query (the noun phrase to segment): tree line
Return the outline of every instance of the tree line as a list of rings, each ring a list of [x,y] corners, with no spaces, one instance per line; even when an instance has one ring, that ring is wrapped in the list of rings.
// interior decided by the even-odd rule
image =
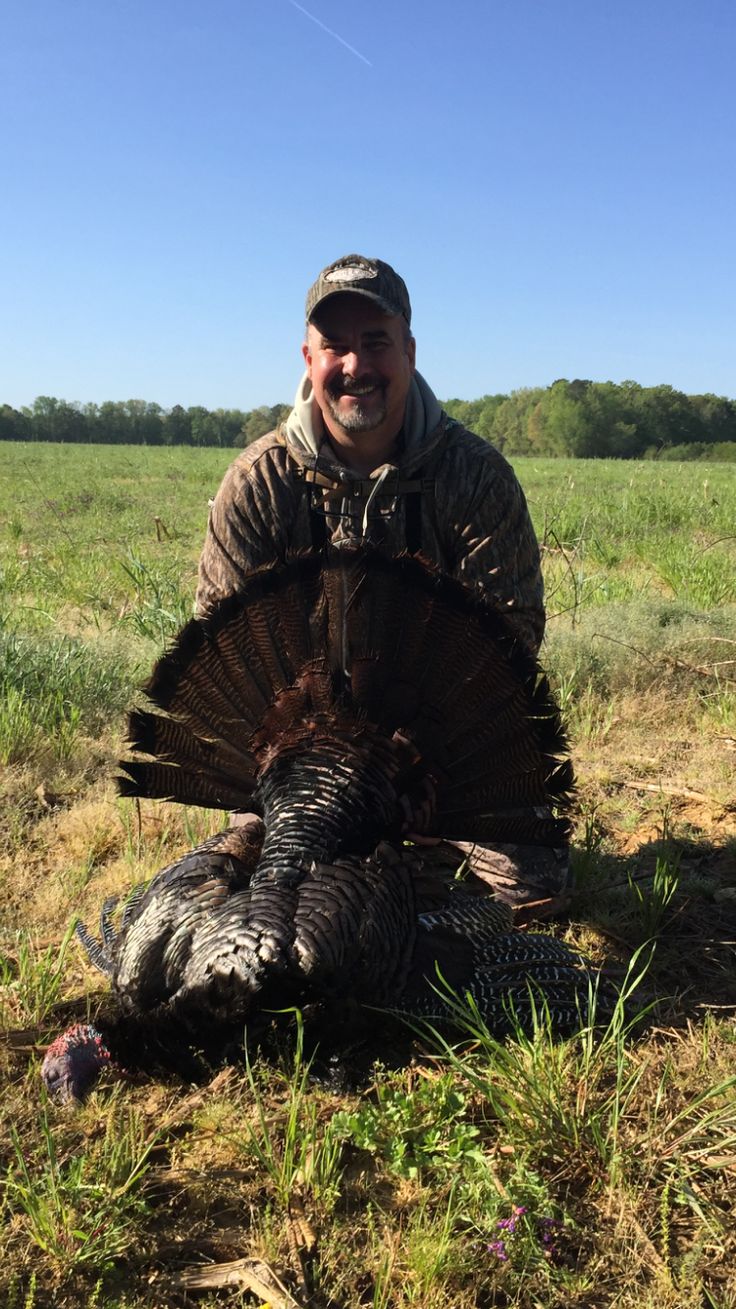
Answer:
[[[646,388],[631,380],[620,383],[560,379],[547,388],[525,388],[506,395],[488,395],[473,401],[451,400],[444,402],[445,410],[473,431],[491,441],[508,456],[525,455],[579,457],[736,459],[736,401],[711,394],[687,395],[665,384]]]
[[[81,404],[47,396],[38,396],[31,406],[15,409],[7,404],[0,406],[0,440],[21,440],[77,443],[140,444],[161,446],[190,445],[201,447],[243,447],[277,426],[290,411],[291,405],[262,406],[248,411],[228,409],[209,410],[202,406],[183,407],[178,404],[167,410],[156,403],[137,399]]]
[[[736,401],[711,394],[687,395],[667,385],[644,387],[630,380],[619,383],[560,379],[547,388],[526,388],[506,394],[487,395],[471,402],[453,398],[442,403],[447,412],[509,456],[524,455],[581,457],[736,459]],[[290,405],[261,406],[248,411],[174,405],[170,410],[144,400],[108,401],[101,404],[80,404],[40,395],[31,406],[15,409],[7,404],[0,406],[0,440],[105,443],[109,444],[190,445],[201,447],[244,447],[275,427],[290,413]]]

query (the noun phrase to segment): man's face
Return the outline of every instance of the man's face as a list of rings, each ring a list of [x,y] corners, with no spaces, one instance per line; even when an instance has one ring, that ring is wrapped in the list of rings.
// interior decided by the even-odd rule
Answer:
[[[414,371],[415,345],[403,318],[386,314],[365,297],[344,293],[331,298],[315,312],[303,351],[309,377],[326,425],[333,435],[343,437],[373,432],[395,437],[402,425],[406,401]]]

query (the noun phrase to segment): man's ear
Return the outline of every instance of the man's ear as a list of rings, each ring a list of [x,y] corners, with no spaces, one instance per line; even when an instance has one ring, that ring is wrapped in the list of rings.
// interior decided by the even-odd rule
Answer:
[[[308,341],[306,341],[301,345],[302,353],[308,375],[311,380],[311,375],[312,357]]]

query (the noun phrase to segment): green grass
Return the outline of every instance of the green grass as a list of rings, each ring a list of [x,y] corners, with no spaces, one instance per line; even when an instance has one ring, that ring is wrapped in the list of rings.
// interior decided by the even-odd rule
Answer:
[[[706,465],[693,472],[693,466],[619,461],[516,461],[545,556],[550,614],[605,606],[612,602],[677,600],[700,611],[736,601],[736,536],[733,529],[733,474],[726,466]]]
[[[40,946],[30,933],[19,931],[0,947],[0,1022],[3,1028],[42,1025],[49,1017],[61,997],[67,951],[73,934],[73,923],[67,929],[58,948],[54,945]]]
[[[0,633],[0,763],[13,764],[47,751],[60,760],[68,759],[81,735],[93,736],[122,712],[143,672],[144,665],[132,656],[123,639],[109,638],[92,643],[79,638],[53,632],[44,638],[38,632],[22,633],[8,625]]]
[[[40,1106],[40,1140],[38,1149],[32,1154],[16,1129],[11,1128],[11,1141],[14,1157],[6,1181],[6,1199],[11,1211],[23,1216],[26,1239],[46,1257],[55,1270],[64,1275],[81,1266],[90,1267],[96,1277],[113,1267],[125,1252],[133,1223],[148,1211],[139,1190],[155,1140],[135,1109],[122,1109],[118,1100],[111,1103],[102,1138],[89,1152],[76,1152],[61,1160],[47,1106]]]
[[[292,1065],[284,1073],[269,1067],[266,1081],[261,1067],[259,1076],[250,1059],[246,1060],[247,1084],[255,1111],[255,1121],[246,1121],[243,1131],[235,1134],[233,1140],[236,1149],[246,1157],[255,1160],[264,1179],[268,1181],[276,1204],[283,1210],[287,1210],[292,1197],[299,1192],[308,1194],[313,1205],[326,1215],[332,1211],[340,1190],[341,1170],[341,1147],[331,1122],[326,1125],[320,1123],[316,1104],[310,1093],[310,1075],[311,1061],[304,1056],[304,1034],[301,1013],[295,1012],[295,1051]],[[282,1099],[279,1130],[274,1132],[270,1112],[274,1094]]]
[[[160,597],[171,610],[193,594],[197,557],[207,520],[209,502],[234,451],[177,451],[139,447],[84,447],[5,443],[0,481],[0,504],[8,507],[0,523],[0,563],[4,611],[46,631],[49,623],[62,623],[67,631],[93,632],[127,622],[135,628],[135,614],[150,617],[150,606]],[[160,637],[155,624],[151,636]]]
[[[460,997],[456,1037],[421,1030],[403,1063],[376,1018],[373,1041],[346,1052],[343,1071],[310,1050],[299,1018],[273,1055],[258,1055],[200,1088],[142,1082],[102,1083],[80,1114],[66,1115],[44,1101],[37,1074],[43,1043],[75,1014],[94,1013],[100,982],[69,943],[68,924],[76,912],[92,923],[102,898],[130,887],[218,828],[219,815],[114,799],[109,780],[120,746],[123,710],[171,633],[190,614],[207,506],[233,451],[4,445],[2,466],[0,662],[0,991],[4,1093],[0,1114],[0,1300],[14,1309],[252,1305],[259,1299],[236,1287],[193,1293],[182,1282],[184,1270],[250,1257],[269,1265],[304,1309],[505,1306],[595,1309],[728,1309],[736,1303],[736,1248],[731,1214],[736,1177],[736,970],[736,819],[732,810],[736,722],[736,485],[726,465],[516,460],[542,544],[550,613],[544,657],[565,710],[580,782],[573,860],[579,884],[569,920],[552,929],[604,961],[629,998],[566,1040],[554,1040],[542,1008],[534,1032],[499,1041]]]

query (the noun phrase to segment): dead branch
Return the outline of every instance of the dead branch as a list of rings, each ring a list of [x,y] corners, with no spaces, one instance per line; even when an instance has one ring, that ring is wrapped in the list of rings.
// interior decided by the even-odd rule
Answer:
[[[712,797],[698,791],[683,787],[677,787],[664,782],[651,783],[641,779],[628,780],[619,779],[618,784],[631,789],[641,790],[653,793],[666,795],[708,803],[721,808],[728,808]]]
[[[292,1296],[274,1271],[263,1260],[247,1257],[238,1260],[207,1266],[199,1266],[186,1269],[174,1279],[175,1287],[185,1289],[216,1289],[231,1287],[249,1291],[260,1298],[262,1303],[270,1305],[272,1309],[300,1309],[298,1303]]]

